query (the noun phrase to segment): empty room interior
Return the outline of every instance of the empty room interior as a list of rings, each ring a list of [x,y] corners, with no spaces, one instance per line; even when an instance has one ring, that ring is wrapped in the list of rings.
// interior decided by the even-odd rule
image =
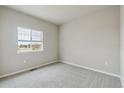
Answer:
[[[118,5],[29,5],[0,5],[0,88],[123,88],[124,86],[124,6]]]

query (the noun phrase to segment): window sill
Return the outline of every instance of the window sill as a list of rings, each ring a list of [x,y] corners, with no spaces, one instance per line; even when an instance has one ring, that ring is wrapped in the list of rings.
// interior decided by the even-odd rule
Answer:
[[[17,54],[30,53],[34,53],[43,52],[43,50],[32,50],[34,51],[30,50],[26,50],[28,51],[23,50],[19,50],[18,49]]]

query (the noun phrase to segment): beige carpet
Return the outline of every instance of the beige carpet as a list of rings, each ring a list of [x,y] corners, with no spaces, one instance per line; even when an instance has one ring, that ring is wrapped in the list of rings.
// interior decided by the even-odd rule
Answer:
[[[120,88],[121,86],[120,79],[115,77],[110,76],[103,74],[88,70],[73,66],[62,63],[56,63],[38,69],[33,71],[30,71],[16,75],[2,79],[0,79],[0,87],[7,88]]]

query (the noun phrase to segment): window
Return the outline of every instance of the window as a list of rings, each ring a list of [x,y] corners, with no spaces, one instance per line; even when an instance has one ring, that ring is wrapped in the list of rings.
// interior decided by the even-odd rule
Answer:
[[[38,31],[30,29],[28,29],[19,27],[17,28],[18,38],[18,42],[17,40],[18,44],[18,52],[32,52],[43,51],[43,32],[42,31]]]

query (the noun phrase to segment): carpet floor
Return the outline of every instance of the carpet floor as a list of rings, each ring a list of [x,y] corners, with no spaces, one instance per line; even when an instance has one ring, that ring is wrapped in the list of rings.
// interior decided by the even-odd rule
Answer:
[[[15,75],[1,79],[0,80],[0,88],[121,88],[121,83],[119,78],[114,77],[100,73],[85,69],[62,63],[55,63],[53,64],[39,68],[39,69],[32,71],[27,71],[27,72],[16,75]]]

